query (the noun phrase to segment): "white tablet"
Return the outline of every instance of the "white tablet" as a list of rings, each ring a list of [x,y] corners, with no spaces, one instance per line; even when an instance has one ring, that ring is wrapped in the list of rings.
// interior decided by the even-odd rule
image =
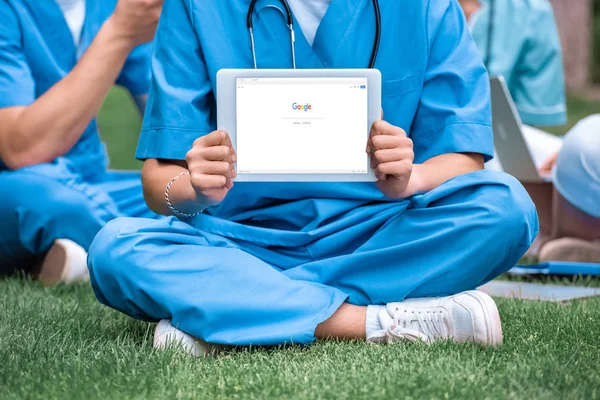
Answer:
[[[245,69],[223,69],[217,73],[217,127],[229,133],[237,155],[237,181],[302,181],[306,182],[319,181],[339,182],[377,181],[374,172],[370,167],[370,160],[365,150],[371,126],[377,120],[381,118],[381,75],[378,70],[370,69],[265,70]]]

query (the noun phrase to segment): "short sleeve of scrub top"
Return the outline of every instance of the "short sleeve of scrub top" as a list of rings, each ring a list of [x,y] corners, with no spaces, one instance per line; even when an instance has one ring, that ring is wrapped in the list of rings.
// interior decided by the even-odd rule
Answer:
[[[424,81],[415,117],[410,132],[415,148],[416,162],[422,162],[432,157],[446,153],[463,152],[482,153],[487,160],[493,157],[493,141],[491,125],[489,78],[466,26],[466,20],[457,2],[453,0],[431,0],[423,17],[427,36],[427,48],[418,49],[418,59],[428,61],[423,71],[413,71],[423,75]],[[190,2],[182,0],[165,2],[155,41],[152,62],[153,77],[142,131],[136,155],[139,159],[153,158],[183,160],[197,138],[207,134],[216,128],[216,107],[211,81],[217,71],[209,71],[204,60],[203,52],[196,35]],[[402,55],[382,52],[379,57],[388,59]],[[385,28],[381,36],[387,35]]]
[[[155,40],[152,62],[152,81],[141,134],[136,155],[139,159],[155,158],[164,159],[184,160],[186,154],[192,147],[194,140],[211,132],[216,129],[215,101],[207,68],[204,62],[201,48],[196,36],[187,3],[182,0],[165,1]]]
[[[131,53],[126,61],[122,70],[117,80],[117,84],[127,88],[133,97],[141,95],[147,94],[149,89],[151,76],[150,67],[150,60],[152,48],[152,44],[148,43],[136,47]]]
[[[7,2],[0,1],[0,27],[0,108],[19,106],[27,106],[34,102],[35,98],[35,83],[29,66],[22,48],[22,37],[21,32],[22,28],[12,8]]]
[[[529,32],[521,54],[521,58],[517,64],[514,84],[511,92],[520,115],[524,122],[532,125],[545,126],[560,125],[567,122],[566,114],[563,63],[560,39],[551,5],[548,2],[545,6],[541,5],[531,11],[531,22],[527,28]]]
[[[464,15],[456,1],[431,0],[429,4],[427,19],[428,59],[420,102],[411,132],[417,163],[442,154],[451,153],[481,153],[486,161],[493,159],[493,136],[491,126],[491,114],[489,78],[475,44],[470,35]]]

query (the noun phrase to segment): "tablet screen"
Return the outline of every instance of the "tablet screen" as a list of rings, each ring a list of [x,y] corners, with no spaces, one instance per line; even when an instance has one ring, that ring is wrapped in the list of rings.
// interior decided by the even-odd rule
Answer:
[[[236,78],[236,130],[237,174],[262,174],[313,173],[333,174],[366,173],[368,168],[368,157],[365,151],[369,131],[368,120],[368,78],[305,78]]]

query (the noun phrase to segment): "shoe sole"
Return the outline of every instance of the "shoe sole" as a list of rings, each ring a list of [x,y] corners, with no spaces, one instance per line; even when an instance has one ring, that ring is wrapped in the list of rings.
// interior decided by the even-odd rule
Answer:
[[[486,345],[494,347],[502,345],[503,341],[503,333],[498,309],[496,304],[490,296],[480,291],[468,291],[467,295],[478,301],[485,315],[487,337],[487,341]]]
[[[39,271],[37,278],[46,287],[55,285],[63,281],[67,273],[67,252],[65,248],[57,242],[50,249],[46,255]]]

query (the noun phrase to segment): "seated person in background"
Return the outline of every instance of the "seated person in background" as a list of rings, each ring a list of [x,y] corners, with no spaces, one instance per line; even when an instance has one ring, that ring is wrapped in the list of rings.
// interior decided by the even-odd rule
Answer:
[[[582,120],[566,135],[561,149],[555,158],[550,159],[542,168],[545,173],[552,174],[554,188],[552,194],[548,193],[548,185],[532,190],[532,194],[544,196],[539,201],[552,197],[553,203],[546,202],[545,219],[553,219],[549,237],[554,239],[546,242],[539,251],[538,258],[542,261],[572,261],[600,263],[600,115],[594,115]]]
[[[155,41],[152,84],[137,156],[145,161],[142,178],[148,204],[157,213],[180,217],[163,219],[119,218],[102,229],[92,244],[88,261],[94,290],[100,301],[133,317],[160,322],[156,328],[155,346],[162,346],[169,335],[181,337],[200,355],[204,350],[198,343],[249,345],[307,344],[318,338],[351,338],[380,342],[448,339],[498,346],[501,341],[501,324],[493,299],[474,289],[513,267],[537,235],[538,223],[534,206],[520,182],[501,172],[483,170],[484,161],[493,156],[489,80],[457,3],[453,0],[379,0],[383,14],[381,45],[375,66],[383,75],[383,110],[387,122],[377,121],[364,145],[373,158],[378,183],[279,183],[233,182],[236,156],[226,132],[216,130],[215,76],[221,68],[254,68],[245,21],[248,1],[166,1]],[[289,2],[303,32],[296,31],[296,61],[299,68],[355,68],[368,66],[371,55],[375,24],[372,2],[299,0]],[[258,65],[262,68],[290,68],[290,49],[277,41],[290,33],[279,10],[264,6],[254,21]]]
[[[0,276],[23,270],[48,285],[63,281],[69,282],[89,279],[86,261],[87,251],[95,235],[105,223],[116,217],[127,215],[154,216],[144,203],[139,174],[106,172],[107,158],[99,137],[95,118],[106,95],[115,82],[126,87],[143,109],[150,79],[149,57],[150,45],[137,46],[152,40],[163,1],[119,0],[106,1],[66,0],[2,0],[0,4],[0,222]]]
[[[540,234],[529,253],[538,257],[542,261],[575,261],[600,262],[600,245],[595,241],[600,239],[600,224],[598,210],[589,207],[583,199],[592,199],[594,204],[600,204],[600,193],[597,188],[598,176],[581,169],[582,176],[572,176],[582,158],[589,158],[589,163],[596,163],[600,156],[593,158],[592,154],[599,137],[598,117],[591,117],[583,120],[570,132],[566,135],[564,151],[570,155],[558,156],[564,140],[529,125],[542,126],[561,125],[566,123],[566,112],[563,63],[560,39],[551,3],[547,0],[460,0],[474,39],[491,76],[504,76],[522,121],[525,139],[542,175],[551,176],[555,167],[554,188],[552,184],[524,184],[537,206],[540,217]],[[501,166],[495,158],[485,166],[490,169],[501,170]],[[566,176],[570,177],[570,185],[561,184],[556,180]]]

